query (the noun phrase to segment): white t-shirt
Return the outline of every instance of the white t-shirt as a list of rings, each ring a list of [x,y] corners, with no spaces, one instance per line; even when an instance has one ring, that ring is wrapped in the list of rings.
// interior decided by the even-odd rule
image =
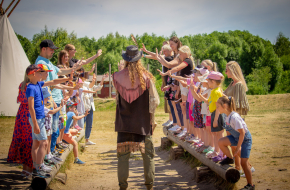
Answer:
[[[93,93],[84,93],[84,99],[85,109],[89,109],[89,111],[92,107],[93,111],[95,111],[95,107],[94,102]],[[102,89],[103,85],[97,84],[99,85],[95,85],[91,88],[89,88],[90,82],[84,82],[83,87],[84,90],[88,90],[93,91],[99,90],[98,91]]]
[[[209,105],[203,101],[201,107],[202,105],[201,110],[201,114],[206,114],[208,116],[212,115],[211,114],[209,110]],[[206,98],[209,98],[211,91],[211,89],[206,89],[205,87],[205,89],[202,93],[203,96],[206,96]]]
[[[78,103],[77,106],[77,110],[80,115],[84,114],[85,113],[85,109],[83,99],[83,88],[80,88],[78,89],[79,93],[80,102],[76,102]],[[74,90],[72,96],[75,96],[77,92],[77,90]],[[76,101],[78,101],[78,98],[76,98]]]
[[[246,124],[239,114],[235,112],[231,112],[229,115],[229,116],[226,117],[226,124],[231,126],[231,127],[237,131],[239,130],[237,129],[244,129],[245,131],[245,133],[249,131]],[[231,116],[231,120],[229,124],[229,119]]]

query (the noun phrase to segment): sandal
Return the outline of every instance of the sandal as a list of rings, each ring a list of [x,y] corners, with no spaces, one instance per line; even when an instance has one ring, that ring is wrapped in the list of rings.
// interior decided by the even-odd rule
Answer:
[[[203,153],[207,153],[206,154],[209,152],[214,150],[214,148],[210,146],[204,150],[203,149]]]
[[[206,146],[204,145],[200,147],[197,149],[198,154],[199,153],[202,153],[203,151],[209,147],[210,146]]]

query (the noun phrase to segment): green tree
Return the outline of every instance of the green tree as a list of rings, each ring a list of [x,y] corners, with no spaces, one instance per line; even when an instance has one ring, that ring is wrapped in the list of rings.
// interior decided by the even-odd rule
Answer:
[[[251,74],[250,74],[245,78],[249,81],[248,84],[248,94],[257,94],[259,95],[268,94],[268,92],[270,88],[269,81],[271,80],[272,76],[272,75],[270,72],[271,68],[269,67],[264,67],[260,69],[253,69]]]
[[[276,42],[274,46],[274,49],[277,55],[280,57],[284,55],[289,55],[290,53],[290,42],[289,38],[285,36],[282,32],[279,32],[278,36],[276,38]]]

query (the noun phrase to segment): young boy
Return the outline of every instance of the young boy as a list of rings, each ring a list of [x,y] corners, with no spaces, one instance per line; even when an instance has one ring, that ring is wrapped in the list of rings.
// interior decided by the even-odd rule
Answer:
[[[30,112],[29,121],[32,128],[32,134],[33,142],[31,155],[32,153],[33,164],[36,169],[36,175],[44,178],[51,175],[47,174],[52,170],[43,164],[43,162],[47,147],[47,137],[46,130],[44,125],[45,121],[44,106],[44,100],[42,91],[41,87],[55,85],[62,82],[69,80],[67,79],[58,79],[46,82],[41,81],[43,72],[51,72],[51,70],[44,69],[36,65],[31,65],[26,68],[26,73],[31,83],[27,86],[26,95],[28,100],[29,112]]]
[[[65,102],[63,99],[61,102],[60,107],[59,107],[55,109],[49,109],[49,104],[51,104],[51,102],[48,102],[49,98],[51,95],[49,92],[48,87],[44,87],[46,88],[42,88],[43,98],[44,98],[44,102],[45,108],[44,106],[45,120],[45,126],[47,135],[48,143],[47,153],[44,160],[48,163],[56,164],[62,161],[62,159],[52,155],[50,149],[51,140],[52,130],[52,115],[54,114],[63,108],[65,104]]]
[[[67,104],[68,111],[67,114],[67,118],[66,127],[64,133],[63,140],[64,140],[70,144],[74,145],[73,146],[73,150],[75,159],[74,163],[81,164],[85,164],[85,162],[81,161],[78,157],[78,143],[73,139],[73,135],[76,135],[78,131],[76,130],[72,131],[71,129],[70,131],[70,127],[73,122],[73,120],[79,120],[85,117],[89,114],[89,111],[87,110],[84,115],[78,116],[75,115],[76,107],[77,103],[71,102],[73,101],[68,101]]]

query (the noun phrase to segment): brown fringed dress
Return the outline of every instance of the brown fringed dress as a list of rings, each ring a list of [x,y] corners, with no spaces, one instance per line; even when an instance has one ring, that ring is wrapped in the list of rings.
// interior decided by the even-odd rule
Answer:
[[[146,87],[145,91],[142,89],[138,77],[135,77],[135,83],[133,87],[130,80],[128,68],[126,68],[121,71],[113,74],[113,82],[118,94],[116,98],[117,103],[116,110],[115,131],[118,132],[117,143],[117,152],[132,152],[140,150],[143,154],[145,151],[145,137],[148,135],[152,135],[152,130],[151,119],[149,111],[149,97],[150,79],[148,78],[145,79]]]

